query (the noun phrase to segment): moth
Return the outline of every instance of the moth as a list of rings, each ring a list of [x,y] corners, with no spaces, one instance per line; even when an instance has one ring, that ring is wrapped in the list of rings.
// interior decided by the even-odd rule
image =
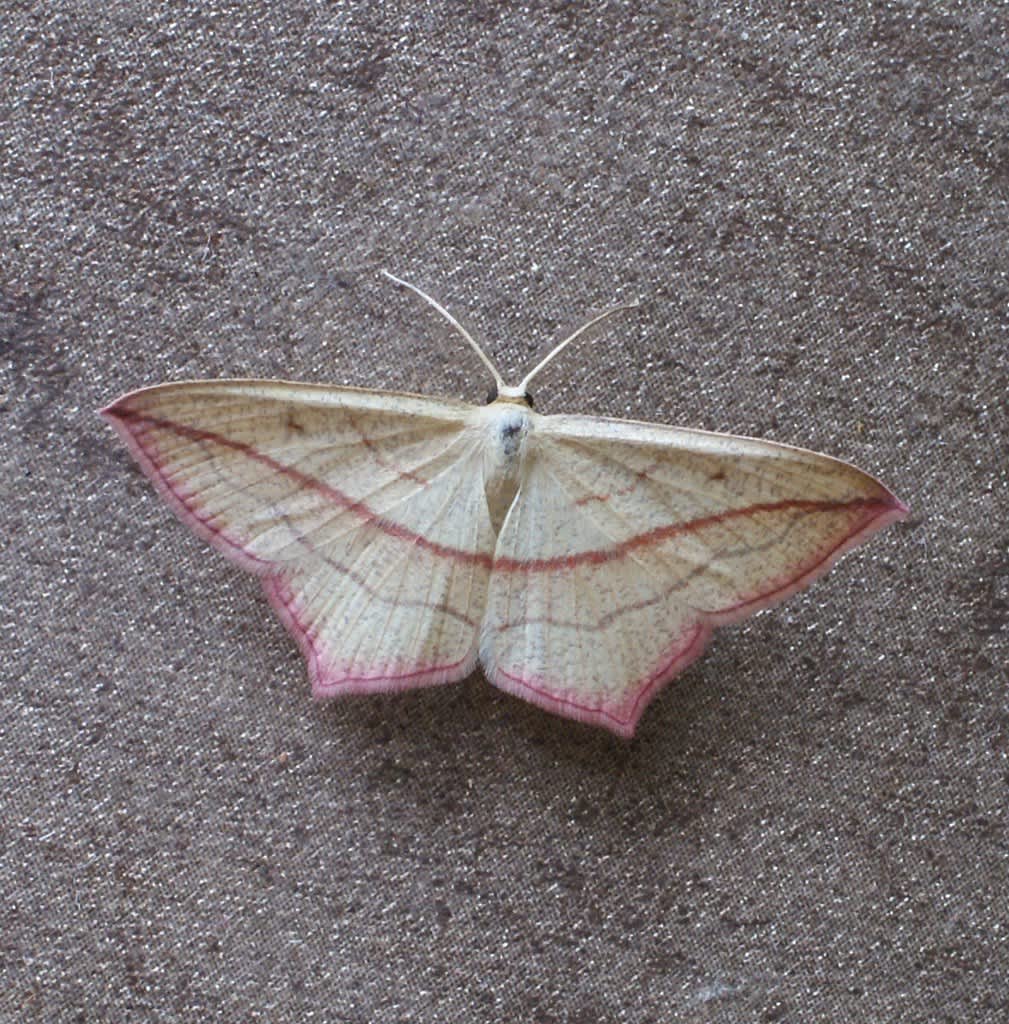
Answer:
[[[322,698],[450,683],[471,675],[480,663],[489,682],[552,712],[631,736],[649,699],[700,655],[713,629],[776,604],[824,573],[844,553],[909,511],[885,486],[858,468],[822,454],[763,440],[597,416],[539,414],[534,410],[529,383],[559,352],[619,306],[595,317],[562,342],[518,386],[508,386],[482,349],[450,313],[414,286],[386,274],[431,303],[476,351],[496,383],[485,406],[421,395],[265,380],[175,382],[131,392],[102,411],[164,499],[192,530],[262,582],[267,598],[304,653],[314,696]]]

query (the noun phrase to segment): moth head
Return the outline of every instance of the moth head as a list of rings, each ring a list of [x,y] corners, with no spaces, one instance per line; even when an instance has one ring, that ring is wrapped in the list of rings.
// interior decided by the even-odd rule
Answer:
[[[489,405],[497,401],[502,401],[525,405],[531,409],[535,407],[532,393],[522,387],[512,387],[505,385],[498,386],[496,383],[488,392],[485,404]]]

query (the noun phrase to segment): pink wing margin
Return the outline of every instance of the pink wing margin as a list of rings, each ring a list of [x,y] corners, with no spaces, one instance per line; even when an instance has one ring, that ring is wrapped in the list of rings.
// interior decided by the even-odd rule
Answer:
[[[816,563],[797,576],[781,582],[776,589],[717,612],[701,613],[692,629],[672,642],[654,672],[632,683],[624,700],[613,706],[590,706],[552,692],[549,680],[524,677],[493,666],[487,673],[494,685],[554,713],[609,730],[626,739],[631,738],[647,706],[664,687],[682,673],[703,654],[714,631],[719,627],[739,622],[760,611],[780,604],[825,574],[846,553],[888,525],[905,519],[910,510],[894,496],[891,503],[881,502],[867,507],[864,521]]]
[[[102,411],[171,510],[198,535],[244,569],[260,576],[268,600],[305,655],[314,694],[325,697],[354,692],[369,693],[445,683],[466,677],[477,665],[477,636],[483,623],[481,658],[490,682],[547,710],[630,737],[647,704],[662,687],[701,655],[714,629],[781,602],[826,572],[842,555],[885,526],[906,517],[908,509],[880,483],[845,464],[796,449],[796,454],[844,467],[859,478],[859,496],[833,501],[786,498],[778,502],[736,507],[708,515],[696,515],[633,536],[607,547],[605,543],[580,551],[546,547],[544,557],[516,550],[506,524],[495,553],[484,522],[462,546],[455,546],[458,525],[444,533],[445,543],[431,537],[431,530],[387,521],[379,512],[327,481],[247,444],[192,423],[175,422],[158,416],[143,404],[159,388],[128,394]],[[639,676],[628,673],[617,694],[588,700],[552,679],[554,662],[549,655],[506,663],[495,649],[493,606],[485,621],[483,599],[473,604],[473,594],[503,586],[534,593],[536,588],[593,586],[592,568],[616,561],[628,552],[664,543],[775,509],[801,508],[846,516],[843,527],[826,535],[826,541],[776,579],[766,578],[730,603],[691,612],[664,632],[667,642]],[[464,602],[431,598],[425,606],[431,614],[450,614],[465,636],[472,638],[432,658],[391,659],[382,651],[363,665],[338,665],[334,652],[343,637],[325,636],[317,608],[326,588],[297,571],[260,555],[217,514],[159,452],[158,434],[166,430],[197,445],[221,445],[294,481],[338,509],[359,516],[389,550],[419,551],[441,572],[461,574]],[[628,483],[603,495],[586,490],[565,508],[610,509],[649,481],[652,464],[628,468]],[[360,447],[369,475],[385,472],[420,488],[429,482],[415,466],[396,466],[370,437]],[[479,522],[478,510],[468,507],[460,522]],[[222,385],[252,384],[260,390],[274,386],[268,382],[218,382]],[[587,649],[600,640],[591,629],[582,642]],[[525,526],[525,535],[539,534],[534,522]],[[669,598],[671,593],[645,601],[642,605]],[[615,614],[635,609],[633,602]],[[314,564],[319,552],[308,550]]]
[[[304,654],[314,696],[322,698],[351,693],[375,693],[452,682],[466,677],[476,668],[479,621],[491,561],[489,525],[476,515],[466,517],[470,530],[454,530],[449,515],[441,528],[462,546],[432,540],[428,530],[415,531],[407,524],[389,519],[359,497],[345,494],[334,484],[291,463],[273,449],[266,453],[235,434],[222,434],[185,416],[178,422],[157,407],[163,393],[167,402],[184,393],[185,385],[170,385],[127,394],[99,413],[115,430],[166,504],[197,535],[243,569],[259,576],[269,602]],[[401,650],[387,657],[381,645],[373,658],[363,654],[341,661],[338,642],[345,639],[333,626],[333,594],[353,591],[359,602],[384,599],[369,586],[368,567],[359,570],[346,546],[320,551],[307,536],[299,537],[292,527],[291,546],[304,543],[300,559],[278,562],[257,552],[234,525],[197,490],[186,486],[176,447],[166,457],[159,448],[159,438],[190,443],[192,451],[202,446],[224,451],[239,464],[259,463],[260,468],[310,492],[327,514],[342,514],[370,535],[376,560],[389,567],[406,558],[440,567],[436,587],[427,586],[409,619],[421,623],[400,628]],[[434,485],[413,468],[395,465],[379,440],[368,437],[357,447],[358,471],[395,481],[399,495],[427,487],[442,488],[443,505],[462,504],[465,495],[457,502],[451,474],[431,469]],[[227,398],[226,387],[273,388],[273,382],[235,382],[194,384],[193,389],[207,389],[200,399],[214,401],[216,383]],[[408,618],[391,598],[376,613],[377,620],[389,630]],[[459,410],[447,413],[446,446],[463,433]],[[363,391],[318,388],[327,397],[344,395],[352,403]],[[476,609],[460,605],[474,593],[480,596]],[[427,400],[409,395],[423,413]],[[440,628],[424,630],[437,617]],[[441,412],[442,404],[431,400],[431,408]],[[423,563],[414,575],[425,576]]]
[[[908,516],[909,509],[878,481],[849,464],[816,453],[767,442],[642,424],[633,441],[619,435],[625,425],[579,417],[550,417],[528,485],[499,536],[481,645],[481,660],[491,683],[550,711],[630,737],[650,700],[703,653],[713,631],[780,603],[822,576],[845,554],[878,531]],[[753,471],[760,472],[759,501],[743,498],[736,481]],[[605,448],[584,444],[610,430]],[[531,550],[523,539],[534,534],[541,539],[538,551]],[[628,536],[624,529],[636,521],[646,528]],[[779,471],[759,469],[762,459],[772,461]],[[664,458],[657,458],[659,443],[669,445]]]
[[[129,402],[139,392],[132,392],[98,411],[99,415],[112,427],[162,499],[191,531],[246,571],[262,577],[271,571],[271,563],[251,553],[239,539],[234,538],[225,530],[214,525],[209,516],[202,516],[195,510],[199,507],[196,497],[170,483],[162,464],[156,458],[156,446],[143,444],[145,416],[133,412]]]

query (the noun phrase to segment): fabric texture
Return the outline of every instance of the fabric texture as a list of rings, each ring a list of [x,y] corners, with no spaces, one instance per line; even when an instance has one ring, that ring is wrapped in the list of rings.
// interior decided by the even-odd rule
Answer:
[[[57,3],[8,5],[0,41],[0,425],[0,592],[2,599],[0,1021],[441,1022],[1004,1021],[1009,1015],[1009,773],[1007,453],[1009,376],[1009,19],[996,3],[610,3]],[[643,302],[567,352],[535,383],[537,410],[606,414],[765,437],[846,458],[881,479],[913,510],[799,597],[715,636],[707,654],[653,701],[631,742],[551,716],[472,678],[461,684],[386,697],[312,703],[301,658],[252,579],[214,554],[176,522],[94,411],[126,391],[168,379],[282,377],[484,400],[487,372],[434,312],[378,275],[383,267],[432,292],[476,333],[512,384],[581,319],[616,301]]]

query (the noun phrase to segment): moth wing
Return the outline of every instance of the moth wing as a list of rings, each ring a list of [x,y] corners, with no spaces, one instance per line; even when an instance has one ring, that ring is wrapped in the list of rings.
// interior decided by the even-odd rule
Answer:
[[[784,599],[826,571],[839,556],[908,511],[883,485],[851,465],[817,453],[764,441],[634,422],[579,416],[536,417],[526,441],[525,475],[498,538],[481,643],[481,660],[492,683],[553,711],[630,736],[649,698],[700,654],[713,627],[739,619]]]
[[[481,436],[471,426],[473,406],[417,396],[267,381],[216,381],[162,385],[128,394],[103,411],[168,504],[197,533],[244,568],[260,576],[271,603],[306,654],[314,694],[368,692],[447,682],[463,678],[474,669],[494,541],[483,489]]]

